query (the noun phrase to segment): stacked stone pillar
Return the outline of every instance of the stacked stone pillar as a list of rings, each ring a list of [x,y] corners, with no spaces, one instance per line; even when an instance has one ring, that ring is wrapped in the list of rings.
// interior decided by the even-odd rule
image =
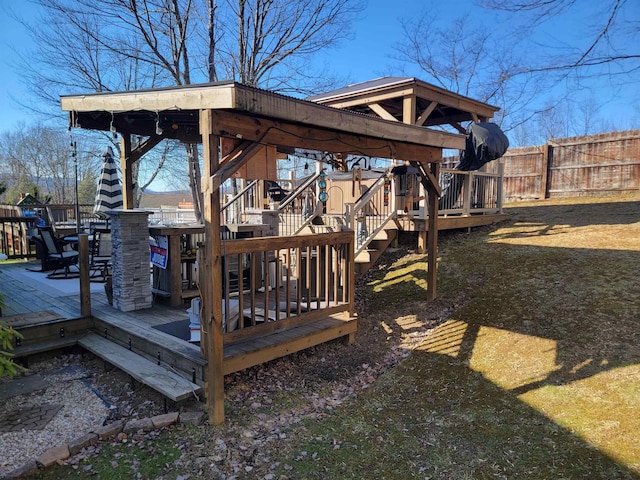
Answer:
[[[262,236],[279,236],[279,214],[278,210],[269,210],[247,209],[243,214],[243,215],[247,224],[265,225],[268,227],[262,231]]]
[[[114,210],[107,212],[111,217],[112,255],[112,276],[113,306],[122,311],[132,311],[152,307],[152,298],[150,276],[150,258],[148,216],[152,212],[137,210]]]

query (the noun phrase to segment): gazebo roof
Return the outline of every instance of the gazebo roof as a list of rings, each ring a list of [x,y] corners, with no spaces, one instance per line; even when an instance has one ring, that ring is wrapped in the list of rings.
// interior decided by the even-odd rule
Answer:
[[[322,104],[366,114],[378,115],[388,119],[426,126],[451,124],[468,121],[485,121],[492,117],[499,108],[444,89],[412,77],[383,77],[376,79],[354,84],[322,94],[311,96],[307,100]],[[411,118],[404,118],[407,111],[405,101],[408,97],[415,99],[415,106]]]
[[[416,157],[408,152],[403,155],[402,150],[426,148],[464,148],[464,136],[388,120],[362,112],[331,107],[308,100],[299,99],[229,81],[223,82],[133,91],[69,95],[61,97],[61,109],[69,112],[72,126],[98,130],[149,136],[157,135],[189,142],[200,142],[199,117],[201,110],[213,110],[220,127],[215,134],[286,147],[296,147],[379,156]]]

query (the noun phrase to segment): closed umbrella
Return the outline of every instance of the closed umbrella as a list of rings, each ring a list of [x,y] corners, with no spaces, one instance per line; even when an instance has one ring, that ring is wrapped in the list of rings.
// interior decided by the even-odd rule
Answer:
[[[102,156],[103,160],[102,171],[99,180],[94,205],[94,213],[104,212],[108,210],[122,208],[123,204],[122,186],[118,174],[112,148],[108,146]]]

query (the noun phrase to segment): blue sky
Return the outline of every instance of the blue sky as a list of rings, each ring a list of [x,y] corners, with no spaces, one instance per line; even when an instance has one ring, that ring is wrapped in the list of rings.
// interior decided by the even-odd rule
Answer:
[[[435,5],[444,23],[464,13],[471,13],[474,22],[491,22],[489,14],[478,9],[471,0],[429,2],[425,0],[369,0],[367,8],[353,26],[353,38],[345,42],[338,48],[327,53],[322,60],[330,60],[333,68],[352,83],[395,73],[392,68],[395,62],[389,57],[393,54],[393,47],[401,38],[400,17],[409,17],[418,15],[426,5]],[[20,15],[30,16],[35,6],[26,0],[0,0],[0,107],[0,132],[14,129],[18,121],[30,122],[36,119],[23,110],[13,99],[29,102],[29,95],[21,81],[21,77],[12,65],[20,56],[27,55],[31,46],[29,37],[23,27],[6,15],[6,9],[10,8]],[[603,102],[600,116],[624,118],[626,122],[619,122],[619,128],[630,128],[631,119],[638,118],[640,110],[640,98],[635,84],[615,91],[605,85],[597,85],[598,90],[592,90],[588,93]],[[576,41],[572,38],[583,18],[569,18],[560,26],[551,25],[543,41],[552,41],[558,43]],[[600,0],[580,0],[586,15],[600,4]],[[421,78],[420,72],[407,72]],[[638,0],[630,0],[634,4]],[[638,6],[632,8],[640,10]]]

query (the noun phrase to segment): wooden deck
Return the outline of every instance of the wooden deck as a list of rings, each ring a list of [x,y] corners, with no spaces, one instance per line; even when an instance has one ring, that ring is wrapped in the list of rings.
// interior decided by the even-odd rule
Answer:
[[[2,319],[21,332],[24,337],[18,342],[13,353],[19,358],[47,351],[77,345],[87,348],[87,343],[96,344],[88,339],[98,336],[120,347],[117,352],[102,348],[89,349],[142,382],[145,377],[131,365],[137,362],[142,370],[151,368],[149,362],[163,366],[199,386],[205,385],[207,361],[203,357],[200,346],[188,341],[188,321],[187,305],[176,308],[167,305],[165,299],[158,298],[151,308],[132,312],[122,312],[109,305],[104,292],[94,289],[91,296],[92,314],[91,318],[83,318],[80,313],[80,295],[75,293],[66,295],[53,292],[59,280],[46,280],[46,274],[41,273],[41,282],[24,283],[20,278],[28,265],[35,266],[31,263],[3,264],[0,268],[0,293],[6,298]],[[311,318],[301,324],[290,323],[260,336],[230,335],[224,347],[224,374],[235,372],[340,337],[351,338],[356,329],[356,319],[329,313],[317,318]],[[269,317],[284,297],[273,292],[253,293],[250,299],[260,305],[268,305]],[[164,385],[152,386],[173,400],[185,399],[188,387],[179,392],[169,392]],[[247,334],[257,318],[243,317]],[[53,281],[51,288],[42,285]]]

